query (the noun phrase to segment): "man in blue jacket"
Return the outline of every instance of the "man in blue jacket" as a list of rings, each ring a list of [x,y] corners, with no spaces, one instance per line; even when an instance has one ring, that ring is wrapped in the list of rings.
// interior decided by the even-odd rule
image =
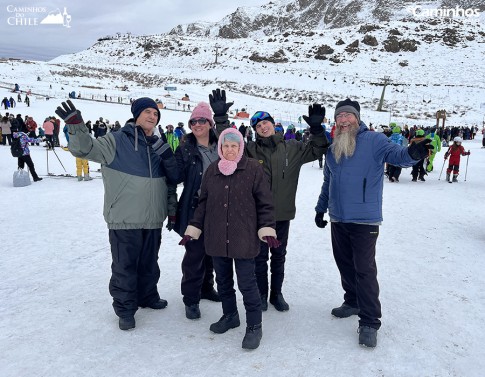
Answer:
[[[343,305],[332,310],[332,314],[340,319],[359,314],[359,344],[369,347],[375,347],[377,343],[377,331],[380,327],[381,307],[379,300],[379,286],[377,280],[377,271],[375,259],[375,247],[382,219],[382,200],[384,169],[384,163],[405,167],[411,166],[428,154],[430,139],[406,148],[393,143],[382,133],[370,132],[366,125],[360,120],[360,106],[358,102],[347,99],[337,104],[335,112],[336,128],[333,142],[326,156],[324,170],[324,181],[316,208],[315,224],[322,229],[328,224],[323,218],[328,209],[331,225],[331,236],[334,257],[341,276],[342,286],[345,292]]]

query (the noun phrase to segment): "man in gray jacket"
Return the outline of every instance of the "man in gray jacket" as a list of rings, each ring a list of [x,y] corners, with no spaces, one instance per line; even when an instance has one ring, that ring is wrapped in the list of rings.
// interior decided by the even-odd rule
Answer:
[[[160,119],[160,112],[155,102],[149,98],[140,98],[132,103],[131,109],[133,116],[121,130],[96,139],[91,138],[80,113],[69,100],[57,108],[56,112],[67,125],[69,134],[69,150],[74,156],[101,163],[105,190],[104,205],[104,218],[108,225],[112,256],[112,274],[109,286],[115,312],[119,318],[119,329],[127,330],[135,327],[134,315],[139,307],[148,307],[154,309],[164,309],[167,305],[167,301],[160,298],[157,289],[160,272],[158,264],[158,253],[161,242],[161,232],[162,224],[169,212],[169,189],[167,183],[175,182],[178,177],[176,162],[169,145],[157,137],[153,132]],[[171,212],[175,214],[176,198],[173,196]]]

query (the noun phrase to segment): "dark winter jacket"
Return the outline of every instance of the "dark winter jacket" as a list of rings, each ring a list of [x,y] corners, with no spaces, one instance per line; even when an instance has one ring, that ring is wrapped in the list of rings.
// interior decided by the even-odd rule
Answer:
[[[174,230],[182,237],[192,217],[197,206],[199,196],[198,193],[201,185],[203,173],[203,166],[202,157],[197,147],[197,141],[194,135],[191,133],[186,136],[185,142],[178,146],[175,152],[179,176],[177,184],[183,182],[184,188],[177,205],[176,220]],[[211,129],[209,143],[217,143],[217,137]]]
[[[179,177],[174,156],[167,160],[161,160],[151,146],[158,138],[157,136],[146,136],[142,128],[129,121],[119,132],[110,133],[103,137],[96,139],[91,138],[87,127],[82,123],[75,125],[68,125],[69,139],[69,150],[74,156],[101,163],[103,179],[105,188],[104,207],[104,217],[109,229],[160,229],[172,205],[175,214],[176,198],[173,194],[168,196],[167,178],[174,181]]]
[[[293,139],[285,141],[282,134],[278,133],[269,137],[264,138],[257,136],[256,141],[247,143],[245,149],[247,156],[258,160],[262,165],[270,184],[275,210],[275,217],[276,221],[284,221],[294,219],[296,211],[295,200],[300,170],[302,165],[322,157],[327,148],[327,143],[322,129],[322,134],[313,135],[310,141],[306,144]]]
[[[338,164],[333,156],[333,145],[326,155],[324,171],[324,181],[316,208],[317,212],[324,213],[328,210],[331,221],[350,223],[359,223],[374,224],[379,223],[383,220],[382,213],[382,203],[384,168],[385,162],[395,166],[407,167],[417,163],[409,155],[408,148],[392,143],[384,134],[376,132],[370,132],[364,123],[360,122],[355,151],[352,157],[348,158],[343,157]]]
[[[230,175],[223,175],[219,170],[217,161],[211,164],[207,170],[202,181],[199,204],[189,224],[203,231],[206,253],[212,256],[249,259],[258,256],[260,248],[260,239],[257,232],[270,228],[275,228],[275,223],[273,213],[272,197],[268,182],[261,166],[258,161],[243,156],[234,173]]]

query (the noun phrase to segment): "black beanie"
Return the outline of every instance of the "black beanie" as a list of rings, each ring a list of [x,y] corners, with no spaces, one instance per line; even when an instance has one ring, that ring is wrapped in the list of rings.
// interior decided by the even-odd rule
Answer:
[[[134,101],[131,106],[131,111],[133,115],[136,124],[137,117],[138,118],[142,111],[148,108],[152,108],[157,110],[158,117],[157,124],[160,120],[161,115],[158,107],[156,103],[153,99],[147,97],[143,97]]]
[[[337,115],[342,112],[346,112],[354,114],[359,122],[360,122],[360,106],[358,102],[357,101],[353,101],[348,98],[339,102],[337,105],[335,110],[334,117],[336,120]]]

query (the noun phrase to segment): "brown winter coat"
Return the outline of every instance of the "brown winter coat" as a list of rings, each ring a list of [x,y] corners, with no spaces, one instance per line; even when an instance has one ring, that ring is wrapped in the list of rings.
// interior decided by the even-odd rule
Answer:
[[[260,237],[271,235],[276,237],[275,229],[274,211],[271,192],[268,180],[260,163],[256,160],[243,156],[234,173],[228,176],[222,174],[218,168],[218,161],[211,164],[203,177],[198,206],[189,224],[204,232],[205,248],[207,254],[213,256],[247,259],[254,258],[259,254],[260,246]],[[189,232],[190,226],[185,234],[194,235]]]

